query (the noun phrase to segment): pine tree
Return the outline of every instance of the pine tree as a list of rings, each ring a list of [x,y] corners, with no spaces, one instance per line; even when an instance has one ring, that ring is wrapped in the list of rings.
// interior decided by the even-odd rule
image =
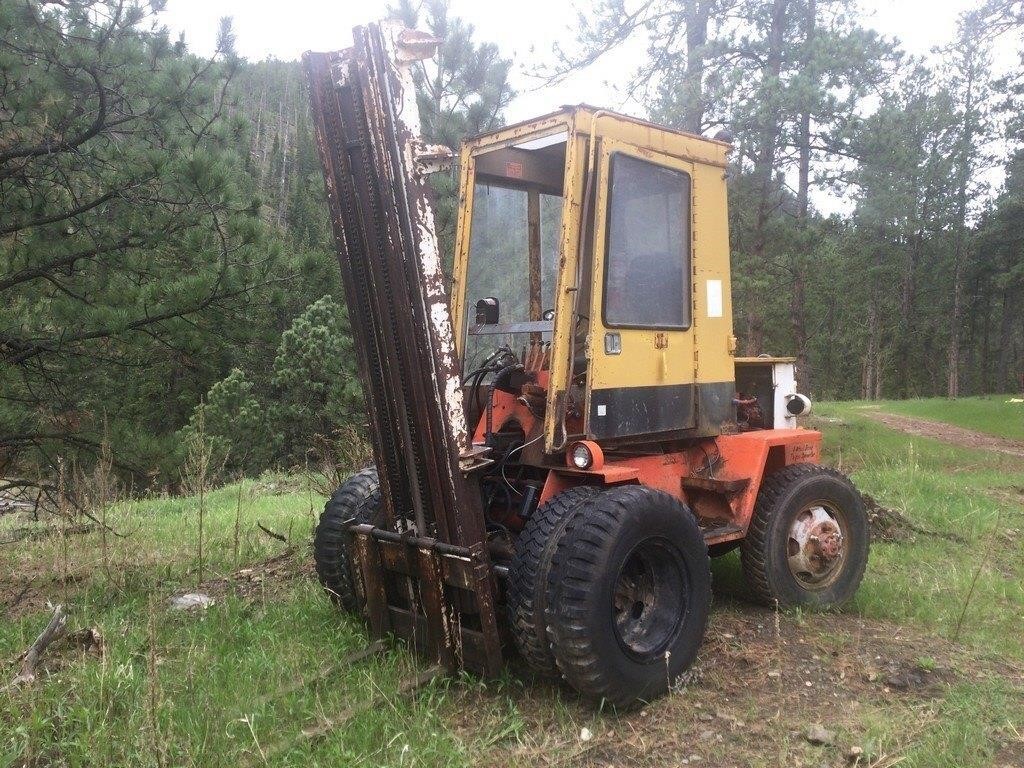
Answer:
[[[450,14],[450,0],[429,0],[415,6],[411,0],[401,0],[389,10],[392,16],[410,28],[421,28],[441,41],[435,58],[415,63],[414,75],[423,136],[429,143],[442,144],[456,153],[463,138],[493,130],[504,123],[503,113],[516,94],[509,82],[511,61],[502,57],[494,43],[475,43],[473,26]],[[431,179],[435,194],[435,222],[441,249],[450,261],[453,252],[457,210],[456,167],[451,174],[434,174]]]
[[[313,303],[295,319],[291,326],[282,336],[273,364],[269,409],[274,430],[282,444],[279,459],[301,461],[303,454],[319,439],[332,439],[341,427],[357,418],[364,406],[362,391],[354,367],[354,358],[346,313],[328,294]]]
[[[144,3],[86,0],[51,3],[0,0],[0,104],[0,340],[0,442],[9,461],[38,463],[30,475],[43,476],[57,456],[84,461],[95,454],[107,422],[116,466],[142,479],[158,469],[170,453],[166,439],[180,424],[183,402],[194,405],[227,360],[235,343],[245,344],[250,332],[234,318],[265,282],[274,262],[261,247],[262,228],[250,211],[250,199],[235,144],[244,127],[225,115],[227,96],[237,67],[230,24],[222,24],[217,52],[211,59],[197,58],[151,23],[153,9]]]
[[[991,135],[991,123],[990,56],[986,37],[981,34],[982,19],[976,14],[967,14],[961,19],[956,40],[949,50],[947,59],[949,63],[957,117],[954,180],[956,196],[952,256],[952,295],[949,328],[947,396],[955,399],[960,393],[961,361],[961,338],[963,321],[964,263],[972,199],[980,197],[977,187],[978,171],[988,162],[984,152]]]

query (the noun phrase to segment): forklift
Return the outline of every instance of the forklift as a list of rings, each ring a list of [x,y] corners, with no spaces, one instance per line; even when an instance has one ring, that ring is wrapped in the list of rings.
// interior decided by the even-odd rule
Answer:
[[[729,141],[692,135],[611,111],[580,104],[465,140],[458,156],[458,210],[453,269],[447,274],[434,227],[430,175],[453,167],[450,151],[422,141],[410,65],[433,54],[439,40],[382,22],[355,28],[351,49],[305,55],[320,158],[367,408],[375,464],[353,475],[329,500],[314,534],[314,560],[322,587],[342,609],[365,617],[372,637],[395,636],[446,668],[496,676],[513,647],[533,670],[563,679],[588,700],[621,708],[650,700],[673,688],[694,660],[705,633],[712,595],[710,560],[739,547],[749,597],[770,606],[829,608],[850,599],[859,586],[869,556],[869,529],[860,495],[846,476],[820,464],[821,434],[796,423],[812,406],[796,389],[793,358],[739,357],[732,327],[726,179]]]

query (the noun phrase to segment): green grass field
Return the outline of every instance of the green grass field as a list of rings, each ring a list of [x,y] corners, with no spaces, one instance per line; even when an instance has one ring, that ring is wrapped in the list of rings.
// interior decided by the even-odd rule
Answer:
[[[736,765],[848,765],[847,750],[857,745],[873,766],[1018,766],[1024,759],[1024,459],[908,437],[865,418],[859,403],[818,406],[828,461],[851,473],[860,488],[922,529],[899,543],[875,542],[865,581],[853,604],[835,615],[774,614],[738,601],[740,574],[734,554],[715,562],[716,608],[696,679],[684,690],[629,715],[592,712],[565,690],[510,670],[499,681],[436,680],[406,696],[396,689],[423,664],[399,649],[322,673],[367,643],[359,623],[338,613],[322,595],[308,566],[308,541],[323,500],[303,478],[266,478],[221,488],[205,498],[202,566],[199,559],[199,504],[197,498],[145,500],[114,505],[106,520],[120,535],[57,533],[0,547],[0,658],[6,661],[0,688],[17,672],[16,658],[48,622],[47,600],[70,606],[70,630],[95,628],[103,638],[100,650],[62,640],[46,654],[36,684],[0,691],[0,766],[191,766]],[[999,422],[986,400],[943,405],[917,414],[981,430]],[[201,587],[218,601],[201,614],[169,611],[168,598]],[[835,744],[812,747],[799,733],[808,722],[822,722],[836,733]],[[931,682],[904,693],[886,682],[898,666]],[[0,542],[21,524],[0,516]],[[288,545],[259,531],[258,523],[288,538]],[[311,739],[301,731],[313,727],[323,734]]]

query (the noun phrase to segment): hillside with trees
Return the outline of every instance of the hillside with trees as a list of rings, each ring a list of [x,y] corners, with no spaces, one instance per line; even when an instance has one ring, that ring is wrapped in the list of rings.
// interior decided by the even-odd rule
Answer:
[[[105,454],[131,488],[174,487],[193,435],[209,436],[218,466],[233,474],[321,460],[325,441],[364,420],[300,63],[287,61],[249,62],[238,58],[230,22],[223,23],[214,56],[200,58],[153,21],[159,4],[97,0],[0,0],[0,475],[7,486],[55,497],[60,477],[84,471]],[[645,0],[627,15],[618,0],[605,0],[581,19],[577,39],[534,63],[556,81],[639,34],[650,48],[626,86],[653,119],[696,133],[730,132],[735,149],[729,174],[736,332],[744,353],[797,353],[805,389],[819,398],[890,398],[1016,391],[1024,368],[1024,78],[996,71],[991,54],[998,41],[1015,40],[1024,18],[1021,2],[994,1],[964,18],[948,45],[925,62],[859,23],[856,0]],[[422,7],[401,1],[393,14],[444,39],[439,57],[416,71],[426,138],[454,146],[461,136],[497,127],[513,97],[510,61],[437,0]],[[454,232],[455,176],[435,177],[439,233],[448,253]],[[843,212],[827,216],[814,205],[829,194],[843,200]],[[1005,182],[992,189],[992,169],[1004,169]]]

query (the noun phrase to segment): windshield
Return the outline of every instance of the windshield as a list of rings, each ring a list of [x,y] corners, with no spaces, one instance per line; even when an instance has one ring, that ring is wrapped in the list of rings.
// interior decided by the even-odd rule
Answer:
[[[476,323],[476,302],[487,297],[497,298],[499,306],[498,325],[541,320],[545,311],[553,308],[558,265],[558,238],[561,221],[561,196],[530,190],[476,182],[474,189],[466,293],[466,352],[463,369],[464,373],[474,370],[497,347],[507,344],[520,355],[531,339],[549,341],[551,333],[473,333],[469,331]],[[536,245],[531,249],[531,217],[539,230],[534,236]],[[531,281],[531,260],[534,267]]]

